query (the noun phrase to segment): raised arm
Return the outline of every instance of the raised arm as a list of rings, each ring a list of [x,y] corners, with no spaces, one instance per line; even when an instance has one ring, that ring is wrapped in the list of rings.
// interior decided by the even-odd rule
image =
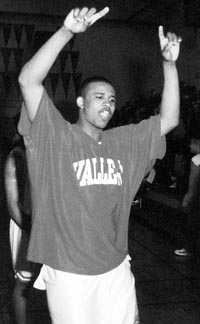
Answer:
[[[178,59],[180,47],[181,38],[176,36],[174,33],[168,33],[164,36],[162,25],[159,28],[159,37],[161,50],[163,58],[164,85],[163,90],[160,110],[161,120],[161,135],[165,135],[178,125],[179,119],[180,101],[179,86],[179,82],[177,70],[176,65],[176,60]]]
[[[81,9],[77,8],[72,10],[66,17],[64,21],[63,25],[38,51],[32,58],[32,59],[25,64],[20,73],[19,78],[19,82],[28,116],[31,122],[34,118],[43,92],[43,87],[42,83],[63,47],[68,43],[75,33],[79,33],[83,32],[99,19],[109,12],[109,8],[107,7],[97,13],[95,8],[89,9],[85,7]]]

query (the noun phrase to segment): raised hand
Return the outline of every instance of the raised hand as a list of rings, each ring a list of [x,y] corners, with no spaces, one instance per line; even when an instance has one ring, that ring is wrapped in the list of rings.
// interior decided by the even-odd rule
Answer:
[[[182,40],[182,38],[177,36],[176,34],[168,32],[165,37],[163,30],[163,26],[159,26],[159,37],[161,50],[164,60],[170,62],[175,62],[177,59],[179,55],[180,48],[180,44]]]
[[[73,9],[66,17],[64,22],[64,26],[73,33],[79,33],[83,32],[87,29],[98,20],[104,16],[109,12],[109,8],[107,7],[106,7],[102,10],[98,12],[97,13],[95,8],[88,9],[87,7],[83,7],[82,9],[78,8]]]

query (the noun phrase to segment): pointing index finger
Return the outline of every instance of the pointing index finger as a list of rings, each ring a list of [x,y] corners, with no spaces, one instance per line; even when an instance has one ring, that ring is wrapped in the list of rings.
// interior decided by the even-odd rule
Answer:
[[[104,16],[109,12],[109,7],[106,7],[97,13],[91,16],[90,20],[89,18],[88,20],[91,26],[93,24],[98,20]]]
[[[164,39],[165,38],[163,28],[163,26],[159,26],[159,28],[158,32],[160,40]]]

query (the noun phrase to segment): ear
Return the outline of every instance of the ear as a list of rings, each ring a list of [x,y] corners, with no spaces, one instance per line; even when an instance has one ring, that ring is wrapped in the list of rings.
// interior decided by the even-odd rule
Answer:
[[[83,109],[84,107],[84,98],[81,96],[77,97],[77,100],[76,101],[79,108]]]

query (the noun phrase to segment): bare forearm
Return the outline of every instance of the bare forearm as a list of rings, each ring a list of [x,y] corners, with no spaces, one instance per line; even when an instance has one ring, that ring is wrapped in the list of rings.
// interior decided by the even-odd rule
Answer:
[[[17,202],[9,202],[8,200],[7,204],[8,202],[8,211],[10,216],[15,223],[21,228],[22,228],[22,218],[20,210],[18,205]]]
[[[8,208],[9,214],[12,220],[23,230],[29,233],[31,229],[31,216],[27,214],[26,214],[22,211],[20,209],[17,203],[11,203],[13,204],[8,204]]]
[[[179,119],[180,105],[179,84],[178,74],[175,62],[168,62],[164,61],[163,63],[164,81],[163,96],[162,94],[161,108],[160,112],[161,116],[161,120],[163,121],[163,133],[165,134],[171,130],[178,125]]]
[[[31,60],[26,63],[21,72],[19,77],[19,81],[21,85],[34,84],[38,84],[42,83],[56,59],[58,55],[63,48],[70,40],[73,36],[73,33],[71,32],[63,25],[39,50],[32,58]]]

